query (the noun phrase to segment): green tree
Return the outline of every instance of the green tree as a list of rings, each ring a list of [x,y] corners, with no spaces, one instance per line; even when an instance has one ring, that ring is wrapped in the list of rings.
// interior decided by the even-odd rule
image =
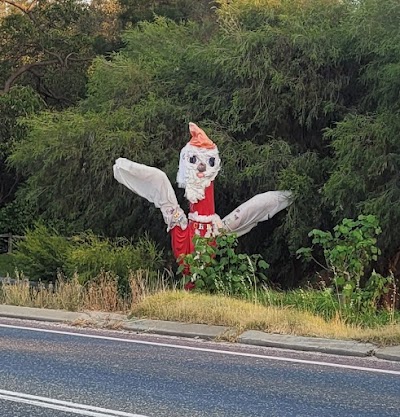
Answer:
[[[174,104],[168,97],[162,98],[158,92],[162,87],[152,80],[160,64],[167,71],[177,64],[170,57],[180,52],[175,43],[160,48],[165,33],[171,31],[170,24],[159,23],[158,34],[152,25],[146,24],[142,28],[124,36],[127,47],[110,62],[99,58],[94,65],[89,87],[89,96],[78,108],[60,113],[48,113],[26,120],[30,133],[28,138],[16,146],[11,159],[12,164],[28,174],[27,186],[20,193],[21,199],[32,201],[41,213],[50,218],[63,218],[75,224],[77,229],[91,228],[96,231],[111,234],[138,234],[150,223],[156,223],[162,230],[159,234],[164,236],[164,229],[154,210],[148,210],[148,206],[139,199],[133,199],[137,205],[131,207],[133,196],[116,184],[112,176],[112,166],[115,158],[123,155],[147,164],[162,167],[169,173],[175,169],[177,153],[184,140],[186,124],[184,107]],[[177,38],[189,41],[191,28],[172,24]],[[152,56],[156,51],[161,55],[158,63],[154,64]],[[142,54],[140,62],[132,60],[131,55]],[[136,41],[131,50],[131,37]],[[175,142],[170,141],[173,137],[177,138]],[[182,43],[181,52],[186,47]]]
[[[67,106],[74,103],[85,94],[86,74],[89,65],[96,53],[105,51],[96,50],[95,46],[101,44],[97,38],[102,35],[97,20],[93,15],[92,10],[98,14],[100,9],[97,5],[91,6],[77,0],[62,0],[57,2],[36,0],[21,2],[2,0],[1,2],[8,5],[10,11],[0,22],[1,51],[0,56],[0,82],[3,86],[0,93],[7,94],[16,82],[31,85],[50,105]]]
[[[294,255],[298,248],[307,244],[307,232],[314,228],[329,230],[344,217],[355,218],[362,212],[376,215],[382,227],[381,246],[387,260],[400,245],[393,223],[398,218],[399,92],[399,3],[395,0],[233,0],[217,2],[213,23],[205,16],[196,21],[155,17],[137,24],[123,34],[124,47],[107,59],[97,58],[90,69],[87,96],[74,108],[59,113],[49,112],[26,119],[29,136],[17,144],[10,159],[13,167],[28,177],[26,187],[19,192],[19,200],[33,202],[38,214],[50,219],[66,219],[78,229],[89,228],[108,234],[138,235],[148,229],[152,237],[160,241],[167,238],[160,214],[146,202],[118,186],[112,178],[112,165],[115,158],[122,156],[163,169],[174,183],[179,151],[188,139],[187,122],[192,120],[202,125],[219,146],[224,165],[216,181],[216,203],[218,213],[223,216],[254,194],[272,189],[288,188],[294,191],[296,200],[288,211],[261,225],[240,241],[240,251],[261,253],[271,265],[270,276],[286,285],[295,285],[304,271]],[[138,2],[128,2],[133,8],[141,6]],[[151,2],[157,8],[162,2]]]
[[[378,217],[383,230],[379,244],[386,259],[394,255],[400,246],[400,238],[394,226],[400,221],[400,139],[400,102],[399,98],[400,88],[400,34],[397,23],[400,18],[400,3],[394,0],[379,1],[375,0],[365,0],[360,3],[348,24],[347,31],[352,43],[352,55],[355,61],[360,63],[360,83],[363,93],[357,107],[333,128],[326,131],[326,137],[330,140],[334,155],[334,169],[324,188],[325,197],[330,204],[336,220],[346,217],[352,217],[361,212],[374,214]]]
[[[167,18],[176,21],[199,20],[203,20],[212,15],[212,11],[216,2],[208,0],[127,0],[119,0],[121,11],[120,17],[122,22],[125,26],[143,21],[154,21],[157,16]]]
[[[46,1],[13,1],[1,0],[0,33],[0,232],[13,231],[20,234],[24,226],[29,223],[35,210],[30,201],[14,201],[16,191],[24,179],[26,172],[17,172],[5,164],[13,146],[25,137],[27,128],[18,121],[20,117],[28,117],[45,108],[52,109],[60,109],[74,104],[86,94],[87,72],[90,64],[97,53],[105,53],[119,46],[119,37],[118,4],[113,0],[95,0],[89,5],[78,0]]]
[[[23,178],[23,172],[17,173],[13,168],[6,166],[6,161],[12,150],[14,145],[26,135],[26,127],[18,122],[18,117],[27,117],[38,112],[43,109],[45,104],[43,101],[32,88],[24,86],[16,86],[10,90],[8,94],[0,95],[0,229],[1,233],[11,232],[18,233],[23,233],[24,227],[29,226],[33,218],[33,211],[26,202],[14,203],[15,194]]]

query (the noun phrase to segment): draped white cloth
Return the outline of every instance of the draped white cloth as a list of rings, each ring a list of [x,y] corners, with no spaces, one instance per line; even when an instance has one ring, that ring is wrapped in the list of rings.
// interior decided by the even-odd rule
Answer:
[[[174,190],[168,178],[164,172],[156,168],[137,163],[124,158],[118,158],[113,166],[114,176],[117,181],[125,186],[133,192],[145,198],[157,207],[161,209],[165,222],[168,226],[167,231],[178,225],[184,230],[187,226],[188,221],[186,215],[180,207],[177,200]],[[269,191],[255,196],[241,205],[228,215],[222,219],[222,229],[229,233],[234,233],[241,236],[247,233],[259,223],[270,219],[277,213],[290,205],[292,201],[292,193],[289,191]]]
[[[247,233],[259,223],[270,219],[277,213],[290,205],[292,201],[291,197],[292,193],[289,191],[269,191],[255,196],[241,205],[236,209],[224,218],[222,219],[223,227],[227,232],[235,233],[238,237]]]
[[[133,192],[146,199],[157,207],[161,209],[165,222],[168,226],[168,231],[178,223],[184,230],[187,225],[187,219],[185,214],[179,205],[175,193],[167,176],[164,172],[156,168],[137,163],[124,158],[118,158],[115,162],[113,169],[115,179]]]

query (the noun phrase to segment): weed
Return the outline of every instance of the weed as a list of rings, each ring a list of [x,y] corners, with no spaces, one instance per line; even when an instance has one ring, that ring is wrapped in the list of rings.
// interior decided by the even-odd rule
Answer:
[[[180,258],[181,265],[177,271],[185,273],[189,271],[190,275],[184,275],[185,283],[191,281],[196,283],[196,289],[216,293],[231,295],[248,295],[251,293],[255,294],[260,280],[266,281],[266,277],[261,271],[266,269],[270,266],[258,255],[237,254],[235,250],[238,243],[236,236],[232,234],[222,234],[214,238],[208,238],[197,236],[194,237],[194,243],[195,249],[193,254],[189,254]]]
[[[360,215],[357,220],[345,219],[333,229],[333,233],[314,229],[309,234],[312,239],[312,244],[322,246],[325,260],[325,266],[313,257],[313,248],[302,248],[297,251],[298,256],[308,260],[312,259],[332,274],[335,292],[339,306],[338,310],[344,319],[354,322],[360,319],[360,315],[372,315],[377,312],[381,298],[388,292],[394,281],[392,276],[385,277],[373,271],[371,275],[364,286],[361,285],[366,271],[372,261],[376,261],[381,252],[376,245],[378,236],[381,232],[377,218],[372,215]]]

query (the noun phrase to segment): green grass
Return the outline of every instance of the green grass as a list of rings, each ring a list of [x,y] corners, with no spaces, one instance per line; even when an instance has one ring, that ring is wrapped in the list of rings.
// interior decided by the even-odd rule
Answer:
[[[252,295],[246,298],[249,301],[256,301],[260,304],[267,307],[290,308],[300,311],[309,313],[321,317],[325,320],[330,321],[340,316],[343,321],[347,323],[371,328],[395,322],[400,322],[400,311],[396,311],[385,309],[380,309],[376,311],[368,311],[364,312],[356,311],[350,307],[340,306],[337,294],[327,287],[326,289],[298,289],[289,291],[263,290],[258,291],[256,296]]]

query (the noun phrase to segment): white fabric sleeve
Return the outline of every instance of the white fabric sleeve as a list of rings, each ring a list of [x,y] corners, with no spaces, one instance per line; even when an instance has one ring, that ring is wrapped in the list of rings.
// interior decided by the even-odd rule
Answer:
[[[241,205],[228,215],[222,219],[223,227],[226,231],[237,234],[238,237],[247,233],[260,222],[268,220],[277,213],[290,205],[292,201],[291,199],[292,193],[289,191],[270,191],[255,196]]]
[[[114,176],[117,181],[125,186],[133,192],[146,199],[157,207],[161,209],[165,222],[168,227],[167,232],[177,225],[184,229],[187,227],[187,219],[185,214],[179,205],[174,191],[170,182],[166,174],[161,170],[131,161],[125,158],[118,158],[115,162],[113,169]]]

